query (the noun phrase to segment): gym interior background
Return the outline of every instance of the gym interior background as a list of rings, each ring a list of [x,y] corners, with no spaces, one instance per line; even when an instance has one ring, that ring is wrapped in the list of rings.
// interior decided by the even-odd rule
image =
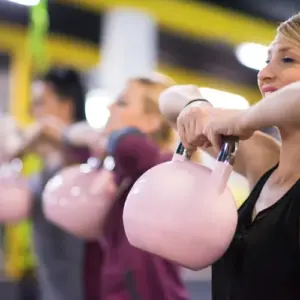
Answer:
[[[246,107],[259,100],[260,95],[256,85],[257,72],[265,64],[267,46],[272,39],[278,24],[300,10],[300,2],[296,0],[274,0],[272,6],[268,0],[252,1],[242,0],[69,0],[19,0],[0,0],[0,109],[2,114],[12,114],[20,124],[25,125],[30,121],[29,111],[31,79],[36,69],[57,64],[74,66],[84,72],[88,91],[86,99],[86,112],[89,123],[97,128],[103,126],[108,116],[107,107],[122,87],[122,78],[154,70],[170,75],[178,83],[195,83],[219,106],[237,108]],[[0,298],[5,300],[18,299],[18,290],[16,284],[29,264],[34,266],[35,262],[31,249],[30,230],[30,220],[21,224],[7,226],[3,225],[1,229],[1,269]],[[183,271],[183,275],[195,299],[210,300],[210,269],[199,272]],[[233,175],[230,185],[239,203],[247,196],[248,190],[245,180],[239,176]],[[38,167],[38,161],[29,157],[26,170],[29,174]],[[207,166],[211,163],[208,157],[203,155],[202,160]],[[40,50],[39,40],[44,48]],[[37,55],[40,61],[36,63]],[[271,130],[270,134],[277,134]]]

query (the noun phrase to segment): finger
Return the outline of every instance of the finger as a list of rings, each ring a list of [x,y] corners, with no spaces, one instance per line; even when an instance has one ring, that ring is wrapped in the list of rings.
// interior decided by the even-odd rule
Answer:
[[[195,128],[197,139],[196,144],[198,147],[205,148],[209,141],[204,133],[204,131],[203,120],[199,119],[197,119],[196,122],[196,130]]]
[[[189,146],[188,150],[196,151],[197,149],[197,142],[196,144],[197,139],[195,130],[196,126],[196,121],[193,119],[195,118],[191,118],[187,125],[186,127],[185,125],[185,131],[187,138],[187,139]]]
[[[201,148],[205,148],[210,147],[207,145],[211,145],[209,140],[208,140],[206,136],[205,136],[202,135],[198,137],[196,143],[194,144],[198,146],[197,147]]]
[[[185,131],[187,142],[188,140],[189,145],[193,146],[195,150],[197,148],[196,141],[197,141],[196,130],[196,120],[193,118],[191,118],[189,122],[187,127],[185,127]]]
[[[212,132],[214,131],[209,131],[208,136],[208,138],[214,150],[214,151],[219,152],[221,148],[221,136],[219,134]]]
[[[207,141],[203,141],[202,146],[202,148],[207,149],[207,148],[211,148],[212,147],[212,143],[211,145],[210,141],[206,140]]]
[[[192,151],[196,150],[195,149],[195,148],[192,144],[191,145],[188,141],[186,137],[186,131],[187,131],[184,125],[180,123],[178,125],[178,131],[180,138],[181,141],[185,149]]]

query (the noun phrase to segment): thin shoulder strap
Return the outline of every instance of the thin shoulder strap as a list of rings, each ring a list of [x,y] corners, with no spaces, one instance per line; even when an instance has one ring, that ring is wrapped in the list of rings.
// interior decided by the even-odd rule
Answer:
[[[264,186],[266,182],[274,171],[276,170],[279,164],[278,162],[276,165],[264,173],[260,179],[258,181],[253,189],[252,193],[253,192],[259,191],[260,192],[263,187]]]
[[[261,191],[265,184],[268,179],[278,166],[279,164],[277,163],[276,165],[263,174],[261,178],[258,181],[250,193],[248,197],[244,202],[239,209],[239,214],[241,214],[250,206],[248,205],[252,206],[253,202],[255,202],[257,199]]]

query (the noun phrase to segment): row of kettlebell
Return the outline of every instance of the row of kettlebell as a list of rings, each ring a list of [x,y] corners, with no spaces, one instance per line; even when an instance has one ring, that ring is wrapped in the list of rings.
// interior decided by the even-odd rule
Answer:
[[[197,163],[191,162],[182,145],[179,145],[171,161],[158,165],[144,173],[134,184],[128,195],[124,208],[123,217],[125,231],[129,241],[133,246],[176,262],[180,265],[193,269],[200,269],[206,267],[222,256],[230,244],[236,228],[237,220],[237,209],[232,195],[227,186],[227,182],[232,171],[233,158],[237,148],[237,139],[228,137],[224,142],[221,152],[213,170],[207,168]],[[46,185],[43,195],[43,206],[45,215],[51,222],[80,237],[87,239],[96,239],[100,237],[103,223],[111,207],[116,199],[117,188],[115,184],[112,164],[113,156],[108,155],[99,166],[88,163],[82,165],[68,167],[52,178]],[[6,201],[0,202],[0,222],[15,220],[26,216],[30,210],[30,194],[24,180],[10,174],[6,178],[0,174],[0,195],[5,194]],[[187,102],[198,97],[195,87],[191,86],[190,91],[176,86],[168,89],[160,97],[161,110],[167,117],[171,118],[181,110]]]

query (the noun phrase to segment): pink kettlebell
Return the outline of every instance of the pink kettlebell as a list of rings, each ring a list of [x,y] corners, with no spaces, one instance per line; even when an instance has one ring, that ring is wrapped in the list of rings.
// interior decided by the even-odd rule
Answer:
[[[22,161],[18,159],[14,159],[9,163],[3,163],[0,167],[0,223],[5,224],[11,224],[19,222],[29,217],[30,212],[32,207],[32,196],[31,192],[29,188],[28,181],[21,175],[22,165]]]
[[[85,164],[77,165],[66,168],[49,180],[44,189],[43,194],[43,210],[45,215],[48,220],[67,231],[81,238],[89,240],[94,240],[98,239],[101,233],[105,219],[116,197],[116,186],[114,180],[114,173],[111,171],[114,166],[113,157],[107,156],[103,162],[101,170],[97,164],[91,163],[91,159]]]
[[[220,258],[229,246],[235,233],[237,222],[237,209],[234,198],[227,186],[227,182],[232,171],[235,154],[237,147],[237,140],[233,138],[227,138],[220,153],[213,170],[189,160],[190,155],[180,143],[172,161],[160,164],[147,171],[134,184],[126,200],[123,216],[125,231],[129,242],[136,247],[177,263],[187,268],[197,270],[207,267]]]

